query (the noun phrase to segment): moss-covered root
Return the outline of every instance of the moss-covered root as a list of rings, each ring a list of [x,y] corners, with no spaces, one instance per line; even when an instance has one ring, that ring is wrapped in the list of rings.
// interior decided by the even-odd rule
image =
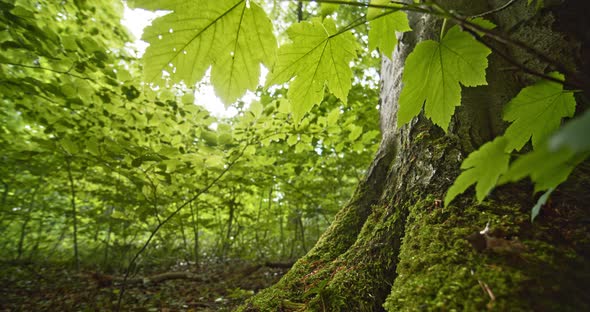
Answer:
[[[395,275],[395,260],[401,244],[401,238],[405,221],[404,209],[393,210],[383,206],[374,206],[371,215],[365,223],[354,244],[343,253],[335,258],[329,257],[332,253],[315,254],[315,258],[309,255],[302,259],[297,264],[277,285],[265,290],[251,299],[246,306],[242,307],[242,311],[367,311],[383,310],[381,305],[389,291]]]
[[[370,209],[365,206],[370,204],[355,196],[350,203],[339,212],[331,226],[322,236],[313,249],[295,263],[292,269],[275,285],[262,291],[253,297],[244,305],[237,309],[237,311],[260,311],[293,310],[294,307],[298,307],[298,303],[309,301],[311,291],[319,277],[330,270],[339,257],[348,250],[355,241],[368,215],[365,211]]]
[[[464,202],[461,209],[457,206],[429,209],[429,203],[419,203],[410,210],[397,270],[398,276],[384,306],[389,311],[590,311],[590,296],[587,287],[590,283],[590,265],[582,250],[588,247],[588,227],[577,225],[573,227],[566,224],[568,219],[555,216],[537,221],[531,226],[528,209],[506,205],[504,200],[477,206]],[[485,236],[478,234],[488,222],[490,230]],[[574,237],[578,244],[566,238]],[[572,231],[583,231],[576,235]]]
[[[385,300],[395,277],[395,267],[404,229],[406,210],[402,208],[393,209],[386,206],[375,206],[373,214],[367,221],[356,242],[348,251],[326,267],[325,272],[320,272],[317,279],[314,275],[310,280],[315,280],[315,288],[308,292],[310,300],[306,303],[306,311],[382,311],[381,303]]]

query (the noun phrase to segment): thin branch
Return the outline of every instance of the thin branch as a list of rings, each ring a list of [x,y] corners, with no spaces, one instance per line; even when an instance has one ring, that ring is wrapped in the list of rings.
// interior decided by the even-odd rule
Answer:
[[[533,47],[521,41],[509,37],[505,35],[483,27],[464,18],[458,16],[447,11],[443,11],[447,16],[458,24],[463,27],[464,30],[469,30],[472,35],[475,33],[478,37],[482,37],[476,33],[481,32],[487,37],[495,41],[508,46],[513,46],[521,49],[543,62],[554,67],[558,71],[568,77],[570,77],[569,82],[561,81],[560,83],[565,84],[576,89],[581,89],[588,92],[590,84],[590,78],[582,74],[574,72],[558,61],[553,59],[547,55]],[[504,54],[503,58],[509,59],[509,62],[518,67],[524,69],[524,65],[520,64],[508,56]],[[489,47],[495,52],[499,50]],[[538,75],[529,71],[528,73],[538,76]],[[558,82],[554,79],[548,79],[551,80]]]
[[[66,71],[62,71],[44,67],[16,63],[8,62],[1,62],[0,64],[11,65],[13,66],[40,70],[49,71],[56,73],[68,75],[73,77],[85,80],[88,80],[96,83],[96,81],[90,77],[86,77],[78,75],[71,73],[71,67],[70,69]]]
[[[482,13],[475,15],[469,16],[470,18],[474,18],[481,17],[499,12],[507,8],[519,0],[511,0],[499,7]]]
[[[420,5],[411,4],[398,1],[390,1],[389,4],[377,4],[365,2],[351,2],[344,0],[323,0],[319,1],[313,0],[300,0],[306,2],[315,2],[331,4],[335,4],[351,6],[360,7],[370,8],[391,9],[420,12],[425,13],[432,13],[427,9]],[[285,1],[291,1],[289,0],[282,0]]]
[[[516,61],[508,55],[498,49],[484,40],[478,33],[470,29],[465,28],[465,31],[472,35],[476,40],[492,50],[494,54],[495,53],[504,59],[511,64],[515,66],[519,69],[526,73],[546,80],[555,82],[563,85],[567,85],[571,87],[576,87],[564,80],[559,79],[543,73],[534,70]]]

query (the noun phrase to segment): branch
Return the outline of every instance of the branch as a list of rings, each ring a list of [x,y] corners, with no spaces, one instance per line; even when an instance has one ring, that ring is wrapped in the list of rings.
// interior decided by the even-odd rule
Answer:
[[[54,72],[55,73],[63,74],[67,75],[80,79],[91,81],[96,83],[96,81],[90,77],[86,77],[74,74],[70,72],[71,68],[70,69],[66,71],[62,71],[44,67],[22,64],[15,63],[9,62],[0,62],[0,64],[9,65],[26,68],[35,69]]]
[[[492,50],[494,54],[495,53],[504,59],[511,64],[515,66],[521,70],[526,73],[546,80],[555,82],[563,85],[567,85],[571,87],[576,87],[565,81],[534,70],[516,61],[508,55],[498,49],[484,40],[481,36],[474,31],[466,28],[465,31],[472,35],[476,40]]]
[[[483,17],[483,16],[499,12],[507,8],[511,5],[517,1],[518,0],[511,0],[499,7],[482,13],[476,15],[468,16],[471,18]]]

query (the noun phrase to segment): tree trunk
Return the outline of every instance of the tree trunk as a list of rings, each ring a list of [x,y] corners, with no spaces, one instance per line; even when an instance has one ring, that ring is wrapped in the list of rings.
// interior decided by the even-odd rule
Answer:
[[[72,220],[73,230],[73,241],[74,259],[74,263],[76,271],[80,271],[80,262],[78,250],[78,241],[77,237],[78,233],[77,222],[77,218],[76,195],[76,190],[72,173],[71,164],[71,159],[67,158],[66,161],[66,166],[70,185],[71,205]]]
[[[583,285],[590,285],[590,251],[588,196],[590,169],[587,162],[580,165],[569,180],[552,199],[552,203],[531,225],[530,210],[534,203],[531,186],[523,182],[498,188],[481,204],[477,204],[472,193],[460,196],[449,207],[442,207],[441,199],[459,173],[459,165],[468,154],[504,131],[505,125],[501,118],[502,108],[522,87],[521,81],[530,82],[532,77],[523,75],[498,56],[492,53],[487,74],[488,86],[462,89],[462,102],[446,134],[421,115],[407,125],[397,129],[397,102],[401,88],[401,77],[406,57],[420,40],[437,39],[442,22],[437,17],[409,13],[413,32],[403,34],[391,60],[384,58],[382,65],[381,118],[382,142],[373,162],[349,203],[342,208],[331,225],[311,250],[275,285],[254,296],[240,309],[247,311],[401,311],[441,310],[478,311],[489,309],[500,311],[578,311],[590,309],[590,294]],[[582,1],[569,1],[565,5],[537,12],[524,1],[516,1],[506,9],[485,17],[494,21],[501,31],[540,50],[570,67],[587,70],[581,56],[589,46],[587,28],[577,29],[584,39],[567,29],[567,24],[580,25],[588,5]],[[503,5],[506,1],[437,1],[442,5],[467,15],[485,12]],[[553,69],[518,50],[497,46],[516,60],[543,73]],[[488,222],[490,227],[489,240],[474,240]]]

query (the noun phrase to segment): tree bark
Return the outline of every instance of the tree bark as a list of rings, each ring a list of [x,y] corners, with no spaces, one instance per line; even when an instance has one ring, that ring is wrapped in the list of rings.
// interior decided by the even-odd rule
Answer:
[[[590,171],[588,162],[583,163],[553,198],[550,207],[545,207],[540,217],[531,224],[529,211],[534,204],[531,186],[525,182],[499,187],[481,204],[477,204],[471,191],[459,197],[449,207],[442,207],[441,199],[458,174],[461,161],[471,152],[503,132],[506,126],[501,117],[504,105],[527,83],[533,81],[534,77],[522,74],[498,55],[492,53],[487,73],[488,86],[462,89],[462,105],[458,109],[446,134],[422,115],[401,128],[397,128],[398,99],[402,85],[401,78],[406,57],[420,41],[438,38],[442,21],[433,16],[409,13],[413,32],[404,33],[391,59],[384,58],[382,65],[381,116],[382,142],[374,160],[351,200],[337,215],[335,220],[312,249],[275,285],[254,296],[239,310],[248,311],[424,311],[437,310],[479,311],[489,309],[500,311],[578,311],[590,309],[590,295],[583,285],[590,285],[590,225],[590,212],[587,208]],[[542,51],[571,69],[587,70],[583,56],[588,46],[588,35],[580,36],[564,27],[563,16],[582,19],[588,5],[580,1],[568,1],[564,5],[536,12],[523,1],[516,1],[506,9],[486,16],[497,24],[501,31]],[[468,16],[478,14],[502,6],[506,1],[437,1],[440,5]],[[516,48],[496,46],[514,60],[541,72],[548,72],[555,69]],[[478,233],[489,223],[490,231],[485,237]],[[589,104],[581,96],[578,100],[579,107]]]

